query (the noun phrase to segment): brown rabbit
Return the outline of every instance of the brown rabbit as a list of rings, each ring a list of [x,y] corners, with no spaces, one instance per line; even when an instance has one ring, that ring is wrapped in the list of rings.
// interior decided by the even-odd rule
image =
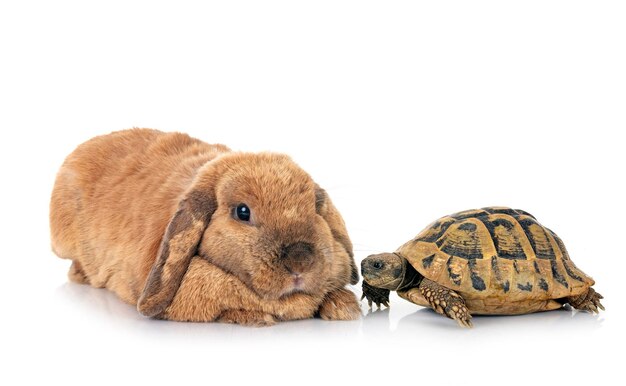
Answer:
[[[222,145],[210,145],[181,133],[168,133],[147,129],[131,129],[93,138],[81,145],[66,159],[57,176],[51,200],[50,219],[53,251],[60,257],[73,260],[69,273],[70,280],[110,289],[126,302],[136,305],[141,314],[165,319],[189,321],[223,321],[253,325],[273,324],[278,320],[309,318],[316,314],[325,319],[357,319],[361,313],[355,295],[344,287],[349,283],[357,284],[358,276],[351,245],[343,220],[325,192],[287,156],[273,153],[234,153]]]

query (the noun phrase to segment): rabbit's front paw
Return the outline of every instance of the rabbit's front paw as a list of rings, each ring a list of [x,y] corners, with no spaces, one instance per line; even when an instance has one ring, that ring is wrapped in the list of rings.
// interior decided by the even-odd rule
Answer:
[[[328,320],[355,320],[361,318],[361,309],[354,293],[346,289],[340,289],[331,292],[326,295],[318,311],[319,316],[323,319]]]

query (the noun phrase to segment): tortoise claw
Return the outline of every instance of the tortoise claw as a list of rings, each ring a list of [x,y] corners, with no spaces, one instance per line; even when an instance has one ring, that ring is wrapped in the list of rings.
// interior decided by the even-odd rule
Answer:
[[[387,307],[388,309],[389,305],[388,301],[379,301],[381,302],[376,301],[375,304],[376,302],[377,309],[381,310],[381,306]]]
[[[449,317],[457,322],[461,327],[472,328],[473,326],[471,319],[471,315],[468,313],[463,314],[459,315],[457,313],[451,312],[446,312],[446,313]]]
[[[472,328],[473,326],[471,319],[472,317],[464,306],[459,308],[456,312],[451,309],[447,308],[444,310],[444,314],[454,320],[462,327],[468,328]]]
[[[377,309],[381,309],[381,305],[389,307],[389,295],[390,291],[385,289],[381,288],[374,287],[370,285],[363,281],[362,287],[363,293],[361,300],[365,298],[367,299],[369,308],[372,309],[372,304],[376,304]]]
[[[596,313],[599,313],[597,309],[597,308],[602,309],[600,310],[605,310],[604,306],[601,304],[600,299],[604,298],[598,293],[596,293],[596,298],[595,296],[592,300],[593,305],[596,307]]]
[[[460,324],[464,327],[468,328],[472,328],[473,326],[472,321],[468,319],[469,320],[462,320],[464,321]]]
[[[605,310],[604,306],[601,303],[602,295],[596,292],[593,288],[589,288],[587,293],[577,296],[568,298],[568,303],[575,309],[582,311],[586,311],[592,313],[599,313],[598,309]]]

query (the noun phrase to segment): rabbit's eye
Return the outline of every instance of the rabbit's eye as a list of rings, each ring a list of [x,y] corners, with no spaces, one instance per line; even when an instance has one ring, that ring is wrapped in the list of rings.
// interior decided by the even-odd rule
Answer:
[[[249,208],[247,205],[243,204],[239,204],[236,208],[235,213],[236,216],[239,220],[247,222],[250,221],[250,217],[251,213]]]

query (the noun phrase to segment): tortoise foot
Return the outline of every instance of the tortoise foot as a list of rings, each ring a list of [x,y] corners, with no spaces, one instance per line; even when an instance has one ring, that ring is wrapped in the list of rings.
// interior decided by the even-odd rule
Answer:
[[[448,317],[456,321],[462,327],[472,327],[471,315],[465,304],[464,300],[459,294],[428,279],[423,279],[420,285],[420,291],[436,312],[440,314]]]
[[[361,300],[367,298],[368,303],[370,310],[372,307],[372,303],[376,304],[379,309],[381,308],[381,304],[386,307],[389,307],[389,298],[390,290],[374,287],[368,284],[363,279],[362,286],[363,294]]]
[[[603,296],[595,291],[592,287],[587,292],[577,296],[567,298],[567,302],[574,308],[583,311],[594,313],[599,313],[598,309],[605,310],[604,306],[601,304],[600,300],[603,299]]]
[[[456,321],[462,327],[466,327],[471,328],[473,325],[471,319],[471,315],[465,304],[464,300],[460,296],[455,293],[456,297],[450,296],[447,301],[442,299],[441,303],[441,307],[443,307],[443,313],[450,318]]]

